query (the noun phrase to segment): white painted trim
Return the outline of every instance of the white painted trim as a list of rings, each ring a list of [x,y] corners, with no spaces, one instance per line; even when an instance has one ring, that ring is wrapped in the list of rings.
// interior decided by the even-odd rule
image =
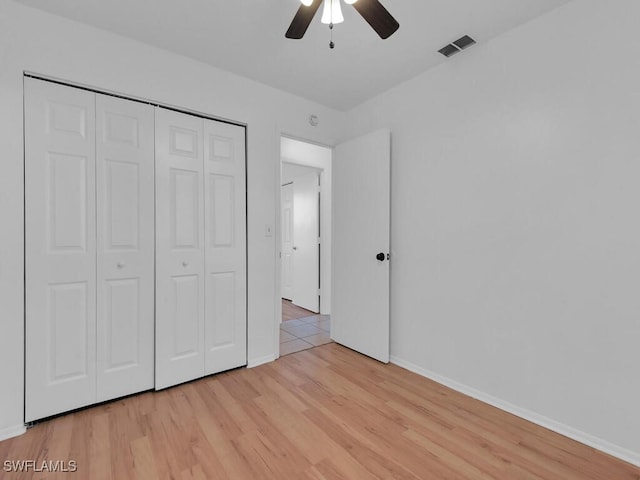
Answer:
[[[275,361],[278,357],[278,356],[274,354],[270,354],[272,355],[269,355],[254,359],[248,361],[247,368],[254,368],[264,364],[269,363]]]
[[[26,432],[26,428],[24,424],[20,424],[15,426],[2,429],[0,429],[0,441],[4,440],[24,434]]]
[[[281,144],[282,132],[278,125],[277,130],[278,135],[276,140],[277,148],[277,160],[275,167],[275,178],[276,182],[275,195],[275,220],[274,224],[275,232],[275,243],[274,247],[275,265],[274,273],[275,279],[274,290],[275,304],[275,323],[273,341],[273,360],[279,359],[280,353],[280,328],[282,321],[282,274],[281,269],[282,229],[281,224],[282,194],[281,190],[282,160]]]
[[[620,459],[640,467],[640,453],[634,452],[606,441],[534,412],[517,406],[493,396],[428,370],[392,355],[390,358],[390,362],[417,374],[430,379],[452,389],[543,427]]]

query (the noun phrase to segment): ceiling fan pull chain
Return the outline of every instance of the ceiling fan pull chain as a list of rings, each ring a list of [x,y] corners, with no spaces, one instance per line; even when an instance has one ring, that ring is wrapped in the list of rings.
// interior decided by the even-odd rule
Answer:
[[[333,24],[332,22],[329,26],[330,30],[330,41],[329,45],[331,49],[334,49],[335,45],[333,41]]]

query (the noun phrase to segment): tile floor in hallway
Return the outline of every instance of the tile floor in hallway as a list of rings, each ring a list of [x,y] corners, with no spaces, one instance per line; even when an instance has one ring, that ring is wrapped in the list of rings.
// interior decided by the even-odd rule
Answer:
[[[330,334],[330,316],[315,314],[295,306],[283,299],[283,313],[288,311],[289,315],[284,314],[280,329],[280,355],[282,356],[293,353],[324,344],[331,343]],[[298,318],[286,320],[287,316],[291,317],[292,306],[297,310],[297,315],[306,315]]]

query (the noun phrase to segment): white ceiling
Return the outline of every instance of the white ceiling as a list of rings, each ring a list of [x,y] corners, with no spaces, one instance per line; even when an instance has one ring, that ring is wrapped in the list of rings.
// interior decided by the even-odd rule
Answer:
[[[346,110],[446,60],[436,50],[467,33],[481,43],[565,3],[570,0],[381,0],[385,6],[400,23],[400,29],[387,40],[381,40],[352,7],[343,4],[345,22],[336,26],[334,32],[335,50],[329,50],[329,31],[327,26],[320,23],[320,9],[303,40],[290,40],[283,37],[299,5],[298,0],[15,0],[20,3],[31,6],[175,52],[341,110]]]

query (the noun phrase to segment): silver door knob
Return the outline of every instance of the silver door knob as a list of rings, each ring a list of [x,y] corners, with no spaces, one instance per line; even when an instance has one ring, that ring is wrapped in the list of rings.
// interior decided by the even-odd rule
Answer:
[[[291,248],[293,248],[293,250],[297,250],[299,248],[295,246]]]
[[[187,267],[189,264],[189,262],[185,261],[182,262],[183,267]]]
[[[125,266],[126,265],[122,262],[118,262],[117,264],[117,268],[120,269],[124,268]]]

